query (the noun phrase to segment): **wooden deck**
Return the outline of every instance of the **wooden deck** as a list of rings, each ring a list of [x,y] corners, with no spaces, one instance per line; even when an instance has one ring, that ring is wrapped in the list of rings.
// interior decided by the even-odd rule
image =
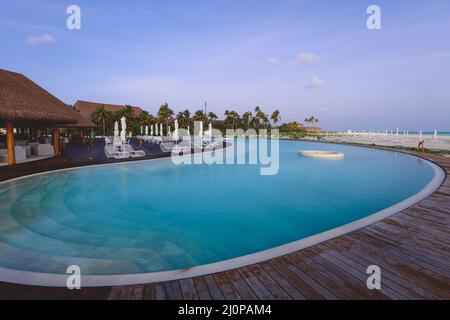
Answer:
[[[450,179],[447,178],[441,188],[431,196],[410,208],[385,220],[346,235],[282,257],[235,270],[183,280],[154,284],[104,288],[86,288],[75,292],[62,288],[50,288],[21,286],[4,283],[0,285],[0,299],[12,299],[16,298],[35,299],[55,298],[60,299],[135,299],[139,300],[186,299],[190,300],[225,299],[237,300],[242,299],[280,299],[284,300],[333,299],[450,299]],[[369,291],[366,286],[366,268],[371,265],[379,265],[382,271],[382,291]],[[450,173],[450,158],[421,154],[421,156],[438,163]]]

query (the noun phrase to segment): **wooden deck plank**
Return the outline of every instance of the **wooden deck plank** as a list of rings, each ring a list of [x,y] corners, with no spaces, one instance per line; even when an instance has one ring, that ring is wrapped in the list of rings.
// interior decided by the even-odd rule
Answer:
[[[146,285],[144,286],[143,295],[143,300],[154,300],[156,299],[155,286],[153,285]]]
[[[346,290],[342,290],[342,288],[336,280],[337,279],[331,280],[317,269],[310,266],[303,261],[305,258],[295,253],[288,256],[296,262],[296,266],[300,268],[304,272],[311,278],[318,282],[322,287],[327,288],[328,291],[333,294],[334,297],[329,297],[333,299],[347,300],[352,299],[353,294]],[[322,272],[324,271],[322,268]]]
[[[168,297],[165,291],[165,287],[161,284],[156,284],[154,285],[155,295],[155,300],[167,300],[168,298]]]
[[[109,295],[108,300],[118,300],[120,299],[121,287],[112,287]]]
[[[303,269],[297,260],[293,255],[288,255],[290,256],[283,257],[286,262],[287,269],[294,273],[296,276],[300,278],[323,297],[328,300],[338,300],[337,296],[324,287],[320,282],[311,277],[306,273],[302,271]]]
[[[217,284],[213,276],[211,275],[206,275],[208,276],[204,276],[203,278],[205,282],[212,299],[215,300],[223,300],[225,299],[223,294],[221,290]]]
[[[120,296],[120,300],[130,300],[132,299],[133,291],[133,286],[123,286],[121,289]]]
[[[444,259],[448,259],[446,257],[450,255],[450,249],[445,243],[441,242],[433,237],[432,235],[415,232],[409,232],[406,228],[401,226],[383,222],[378,224],[367,227],[368,229],[377,231],[384,236],[385,234],[389,238],[394,240],[393,244],[400,242],[403,244],[407,241],[407,245],[412,246],[418,246],[426,250],[427,254],[431,254],[444,257]]]
[[[284,289],[272,278],[270,276],[260,265],[255,265],[247,267],[254,276],[264,285],[264,287],[268,290],[275,300],[291,300],[290,296],[286,293]]]
[[[383,239],[379,239],[367,230],[360,230],[361,235],[359,234],[354,234],[353,236],[361,238],[364,237],[366,243],[372,245],[372,247],[378,247],[378,251],[383,251],[383,253],[388,254],[394,259],[403,261],[422,269],[425,272],[429,270],[430,273],[433,272],[437,278],[439,274],[439,279],[443,280],[445,276],[448,279],[447,275],[444,273],[448,273],[442,268],[438,266],[428,262],[426,258],[422,258],[418,251],[414,254],[408,255],[408,251],[405,247],[401,247],[400,246],[401,250],[397,247],[389,245]]]
[[[252,272],[250,267],[246,267],[244,268],[240,268],[239,271],[241,274],[244,280],[247,284],[253,291],[258,297],[259,299],[264,300],[274,300],[275,298],[259,279],[257,278],[253,272]]]
[[[179,281],[172,281],[164,283],[163,284],[167,297],[167,299],[172,300],[182,300],[183,296],[182,295]]]
[[[306,298],[299,290],[283,277],[267,262],[264,262],[260,264],[263,268],[271,277],[275,281],[283,288],[292,299],[297,300],[306,300]]]
[[[276,270],[288,281],[295,287],[299,290],[306,299],[313,300],[323,300],[324,298],[316,291],[312,288],[303,280],[296,275],[286,267],[284,260],[278,259],[274,259],[267,262]]]
[[[356,292],[359,298],[365,299],[384,300],[389,299],[386,295],[378,291],[374,291],[368,290],[366,284],[366,280],[363,281],[359,278],[353,273],[349,273],[347,268],[343,268],[326,259],[322,256],[323,252],[316,250],[316,246],[313,250],[308,251],[306,250],[301,253],[309,257],[309,258],[322,266],[327,270],[327,274],[333,274],[340,278],[343,282],[343,286],[347,286]]]
[[[396,274],[391,273],[389,269],[383,268],[382,271],[382,281],[384,286],[384,282],[385,283],[398,292],[409,299],[417,300],[428,299],[437,299],[438,297],[423,289],[418,287],[414,284]],[[368,258],[364,256],[359,255],[348,247],[346,243],[342,244],[341,245],[340,240],[336,240],[326,244],[335,250],[335,255],[341,256],[347,258],[355,263],[359,263],[367,267],[377,264],[372,260],[368,260]]]
[[[193,278],[194,283],[196,287],[198,295],[200,300],[210,300],[212,299],[205,282],[204,281],[202,277],[195,277],[197,278]]]
[[[399,251],[401,247],[401,254],[405,254],[413,259],[418,259],[427,263],[440,270],[439,272],[447,277],[450,276],[450,264],[445,261],[450,261],[450,255],[431,244],[431,241],[427,242],[430,244],[428,250],[424,247],[422,243],[417,243],[413,240],[409,238],[406,238],[402,235],[399,236],[391,233],[390,231],[385,228],[379,228],[379,226],[372,226],[360,231],[369,235],[387,247]]]
[[[199,298],[195,284],[193,280],[194,279],[182,279],[184,280],[180,280],[180,284],[183,298],[186,300],[198,300]]]
[[[409,280],[419,286],[425,286],[426,288],[437,296],[443,298],[450,298],[450,283],[448,279],[444,279],[438,275],[424,269],[401,259],[397,258],[391,254],[371,245],[366,241],[359,241],[357,245],[365,254],[377,259],[380,266],[389,267],[391,271],[396,272],[400,275],[407,278]],[[342,237],[343,239],[348,238],[358,239],[351,234]],[[438,279],[435,279],[437,275]]]
[[[236,290],[227,276],[226,273],[220,273],[213,275],[213,276],[222,292],[225,299],[228,300],[241,300],[241,298],[237,290]]]
[[[238,270],[232,270],[226,272],[227,277],[229,278],[232,284],[242,299],[247,300],[254,300],[258,298],[257,296],[247,284],[243,279],[241,275]]]
[[[136,285],[132,287],[134,288],[133,289],[132,300],[143,300],[144,294],[144,285]]]

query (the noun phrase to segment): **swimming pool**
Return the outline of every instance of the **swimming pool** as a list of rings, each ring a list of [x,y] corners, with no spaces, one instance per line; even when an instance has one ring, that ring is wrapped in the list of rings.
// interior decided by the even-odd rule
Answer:
[[[236,267],[280,255],[361,227],[411,205],[434,191],[443,181],[443,170],[427,161],[401,153],[357,147],[289,141],[280,141],[280,170],[276,176],[261,176],[259,167],[254,165],[175,165],[168,159],[83,168],[39,175],[0,184],[0,281],[44,285],[65,285],[66,270],[69,265],[78,265],[86,279],[85,286],[131,284],[179,278]],[[298,150],[331,150],[345,153],[345,159],[338,161],[299,157]]]

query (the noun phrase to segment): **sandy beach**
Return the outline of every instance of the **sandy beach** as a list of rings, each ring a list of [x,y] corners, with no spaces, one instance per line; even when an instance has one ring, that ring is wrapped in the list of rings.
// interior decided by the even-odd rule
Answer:
[[[338,134],[332,135],[330,134],[324,137],[325,141],[333,142],[352,143],[382,146],[396,147],[417,148],[419,144],[420,139],[419,135],[412,135],[406,136],[402,134],[397,135],[395,134],[371,133],[373,134],[365,133],[355,133],[351,134]],[[433,136],[425,135],[421,137],[425,142],[425,148],[435,151],[450,151],[450,137],[446,136],[439,136],[435,139]],[[305,139],[317,140],[315,137],[306,137]]]

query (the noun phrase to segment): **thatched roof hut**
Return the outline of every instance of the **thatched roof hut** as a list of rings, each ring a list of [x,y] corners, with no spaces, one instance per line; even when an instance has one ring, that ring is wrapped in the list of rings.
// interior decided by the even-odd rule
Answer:
[[[6,126],[7,132],[6,138],[8,161],[8,165],[14,165],[16,161],[16,156],[14,136],[14,128],[32,128],[53,127],[53,143],[55,156],[59,154],[59,128],[64,127],[91,128],[96,126],[88,119],[86,119],[78,112],[23,75],[18,73],[0,69],[0,126]]]
[[[73,111],[63,102],[29,79],[21,74],[0,69],[0,122],[5,124],[7,120],[23,124],[39,123],[43,125],[68,124],[77,124],[77,119]]]
[[[97,126],[95,123],[88,119],[83,116],[79,111],[72,107],[71,105],[66,106],[70,109],[72,115],[77,121],[77,123],[73,124],[62,124],[58,125],[58,127],[67,128],[96,128]]]
[[[87,119],[91,119],[91,116],[94,111],[99,108],[102,107],[107,111],[113,112],[123,110],[127,107],[124,105],[117,105],[105,103],[94,102],[78,100],[74,105],[74,109],[78,111]],[[133,113],[134,117],[139,117],[144,111],[143,109],[137,106],[131,106]]]

